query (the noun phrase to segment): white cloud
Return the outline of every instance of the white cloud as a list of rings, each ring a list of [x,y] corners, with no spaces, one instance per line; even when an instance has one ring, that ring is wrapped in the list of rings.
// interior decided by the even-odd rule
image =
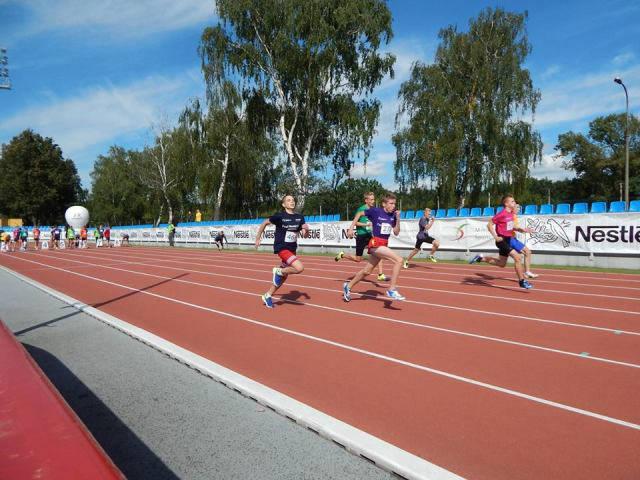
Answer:
[[[542,99],[537,110],[535,120],[536,126],[547,127],[553,125],[597,116],[610,113],[623,111],[625,107],[624,93],[621,88],[612,81],[614,77],[619,76],[628,84],[640,85],[640,65],[636,65],[623,70],[600,72],[594,74],[566,76],[556,83],[542,90]],[[640,107],[640,98],[637,94],[629,96],[630,109]]]
[[[200,87],[194,80],[195,76],[190,72],[175,78],[152,76],[125,86],[96,86],[70,98],[60,98],[52,97],[48,103],[30,107],[0,122],[0,137],[8,138],[29,127],[42,135],[53,138],[59,144],[66,156],[76,159],[87,149],[105,142],[112,142],[118,137],[146,131],[155,120],[163,113],[173,116],[185,105],[186,100]]]
[[[562,167],[563,158],[556,158],[555,152],[554,154],[547,153],[543,155],[542,162],[531,169],[531,176],[538,179],[546,178],[553,180],[560,180],[574,177],[574,173],[572,171],[566,170]]]
[[[545,69],[545,71],[540,74],[540,79],[544,81],[549,79],[553,77],[558,73],[561,71],[561,67],[558,65],[552,65]]]
[[[171,31],[198,24],[215,18],[214,2],[201,0],[71,0],[24,0],[22,4],[31,8],[34,16],[32,23],[26,30],[25,34],[61,29],[96,29],[101,32],[124,37],[134,37],[159,32]]]
[[[352,178],[375,177],[383,177],[393,172],[393,162],[395,159],[395,152],[380,152],[375,154],[368,160],[366,165],[360,162],[355,165],[351,168],[350,174]]]
[[[612,62],[614,65],[621,66],[626,64],[634,60],[636,55],[632,52],[626,52],[620,54],[613,58]]]

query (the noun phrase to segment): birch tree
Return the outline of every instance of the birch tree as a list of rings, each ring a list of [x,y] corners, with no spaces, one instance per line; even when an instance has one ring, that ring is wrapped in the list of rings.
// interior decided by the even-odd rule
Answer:
[[[216,4],[220,24],[204,29],[200,47],[203,71],[207,85],[214,84],[220,77],[239,78],[245,94],[261,100],[267,107],[268,125],[278,136],[297,190],[298,206],[303,208],[312,172],[322,167],[336,156],[359,155],[366,160],[381,106],[371,93],[387,74],[393,74],[394,56],[380,52],[381,47],[391,39],[391,15],[384,0],[219,0]]]

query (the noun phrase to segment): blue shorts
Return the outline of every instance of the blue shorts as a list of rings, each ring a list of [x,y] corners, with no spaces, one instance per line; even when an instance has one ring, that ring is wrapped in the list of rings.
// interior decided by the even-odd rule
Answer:
[[[526,248],[527,247],[514,236],[510,238],[510,247],[515,250],[519,253],[521,253],[524,248]]]

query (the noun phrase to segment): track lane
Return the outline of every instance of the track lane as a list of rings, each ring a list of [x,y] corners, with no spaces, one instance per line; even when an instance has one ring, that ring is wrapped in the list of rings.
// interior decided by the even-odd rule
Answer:
[[[417,331],[405,325],[390,329],[388,324],[359,317],[357,323],[344,321],[347,313],[325,312],[321,322],[316,321],[318,313],[303,305],[297,305],[304,308],[298,313],[281,318],[272,311],[263,312],[264,318],[297,331],[384,354],[410,362],[446,371],[452,371],[456,374],[625,420],[640,424],[640,399],[629,401],[640,382],[640,371],[608,364],[594,365],[587,359],[572,357],[560,359],[550,352],[528,351],[513,345],[493,344],[474,338],[457,337],[443,332]],[[243,316],[251,314],[256,305],[247,305],[245,294],[218,289],[210,289],[207,284],[183,283],[194,282],[192,275],[178,272],[171,276],[156,276],[150,281],[148,276],[134,273],[135,269],[118,271],[102,270],[101,279],[120,282],[127,286],[181,299],[194,295],[199,297],[197,304]],[[241,291],[252,288],[243,278],[225,282],[225,287]],[[53,261],[59,261],[61,267],[68,268],[69,259],[57,257]],[[285,296],[293,299],[298,298],[301,293],[296,289]],[[317,303],[329,305],[332,299],[324,295]],[[548,374],[551,368],[555,374],[551,379]],[[259,295],[259,291],[252,291],[254,297]],[[458,352],[464,352],[463,359]]]
[[[373,361],[372,382],[365,382],[360,368],[353,369],[364,360],[359,356],[347,356],[333,349],[328,357],[325,350],[316,356],[314,346],[284,339],[262,334],[253,348],[239,348],[240,341],[217,343],[216,351],[231,349],[240,356],[234,358],[238,368],[248,366],[275,377],[283,390],[303,386],[302,392],[311,394],[310,400],[325,405],[330,412],[339,400],[342,407],[347,406],[347,417],[362,421],[363,416],[370,417],[372,429],[401,443],[428,451],[430,460],[472,478],[595,478],[630,475],[640,470],[631,446],[638,436],[627,429],[611,429],[604,423],[578,416],[568,417],[546,407],[532,409],[528,403],[519,398],[505,403],[484,391],[472,394],[462,385],[443,382],[441,378],[406,375],[406,370]],[[110,286],[102,286],[97,289],[93,288],[86,294],[97,295],[101,301],[119,293],[120,301],[104,304],[103,308],[119,308],[123,315],[141,317],[155,326],[163,321],[152,314],[160,307],[164,317],[173,314],[173,307],[164,302],[149,302],[145,296],[123,294],[122,290],[109,291]],[[96,281],[90,279],[80,282],[70,274],[55,272],[49,280],[63,288],[85,288]],[[186,319],[184,308],[179,308],[176,317],[183,321],[175,333],[182,334],[198,321],[199,312],[191,312]],[[234,329],[235,325],[227,325],[223,334],[235,339],[235,333],[245,339],[252,335],[246,328]],[[210,337],[206,337],[201,329],[199,335],[188,335],[187,340],[211,348]],[[558,438],[569,439],[562,446],[565,457],[558,459],[556,442]],[[206,315],[202,327],[219,325]],[[300,358],[310,358],[310,363],[301,365]],[[613,466],[609,463],[613,455],[619,460]],[[422,385],[427,378],[426,389],[417,389],[417,385]],[[412,432],[415,438],[413,442],[407,440]],[[391,417],[394,425],[387,424]]]
[[[497,316],[491,313],[485,314],[476,314],[477,319],[472,318],[465,312],[448,310],[442,315],[434,315],[438,310],[433,308],[425,315],[423,307],[417,308],[412,304],[403,304],[403,309],[385,313],[395,319],[442,328],[453,328],[465,333],[489,336],[493,338],[526,343],[548,348],[554,348],[576,353],[589,352],[590,356],[604,357],[639,364],[640,360],[640,331],[636,336],[613,330],[603,331],[592,329],[582,329],[577,332],[568,328],[549,330],[553,326],[561,327],[563,325],[540,322],[529,322],[525,325],[507,316]],[[187,272],[195,275],[196,280],[203,283],[224,283],[236,279],[234,275],[219,272],[214,266],[208,269],[202,267],[196,268],[185,262],[182,266],[153,264],[148,261],[139,262],[140,257],[131,254],[132,267],[139,270],[166,275],[172,275],[176,272]],[[358,306],[345,304],[339,301],[335,305],[335,298],[331,298],[330,303],[344,312],[359,312],[372,315],[383,315],[378,301],[353,302]],[[242,278],[254,282],[247,287],[258,293],[270,284],[259,271],[248,275],[245,271]],[[73,257],[80,260],[89,258],[98,263],[103,257],[84,254]],[[288,283],[295,289],[305,289],[304,284]],[[322,290],[327,291],[331,296],[335,296],[333,289],[327,288]],[[305,293],[309,295],[313,291],[307,284]],[[122,258],[118,253],[110,256]],[[289,282],[296,282],[294,276]],[[300,283],[304,278],[297,278]],[[307,303],[311,302],[302,298]]]

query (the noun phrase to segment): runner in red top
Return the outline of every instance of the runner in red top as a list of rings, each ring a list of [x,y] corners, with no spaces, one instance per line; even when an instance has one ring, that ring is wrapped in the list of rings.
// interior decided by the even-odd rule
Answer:
[[[33,231],[32,231],[36,250],[40,250],[40,229],[36,226],[34,226]]]
[[[531,229],[524,229],[515,226],[514,218],[514,214],[516,207],[516,201],[512,195],[505,195],[502,199],[503,210],[492,218],[487,227],[494,239],[499,252],[499,257],[484,256],[481,254],[476,255],[469,263],[484,262],[504,268],[506,265],[509,257],[513,258],[515,262],[515,269],[519,282],[520,287],[527,289],[533,288],[531,284],[526,280],[521,261],[521,256],[516,249],[512,248],[511,241],[515,231],[526,233],[531,233]]]

